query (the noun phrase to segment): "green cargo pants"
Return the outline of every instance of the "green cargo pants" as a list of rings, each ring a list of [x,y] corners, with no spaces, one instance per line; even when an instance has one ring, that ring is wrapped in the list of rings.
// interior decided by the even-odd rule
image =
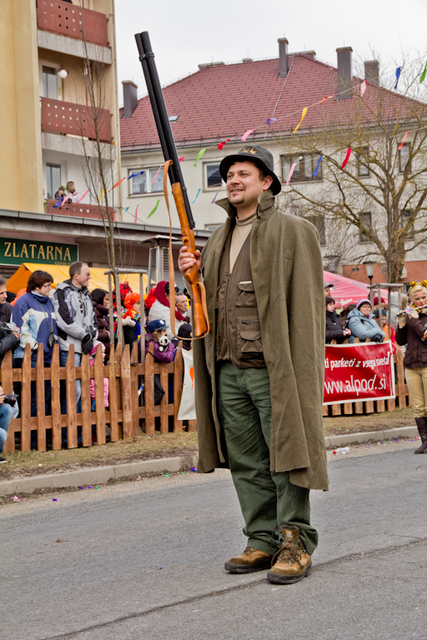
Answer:
[[[248,545],[266,553],[275,554],[280,540],[280,525],[294,525],[300,529],[302,541],[310,555],[317,546],[318,536],[317,532],[310,524],[309,490],[292,484],[289,480],[289,472],[270,472],[270,456],[269,452],[271,421],[270,383],[267,369],[238,369],[230,362],[221,362],[219,366],[218,385],[219,411],[226,442],[229,464],[246,526],[242,531],[248,538]]]

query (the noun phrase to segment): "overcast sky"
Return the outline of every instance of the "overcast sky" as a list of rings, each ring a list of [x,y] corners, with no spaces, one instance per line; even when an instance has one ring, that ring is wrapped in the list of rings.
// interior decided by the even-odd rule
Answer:
[[[403,51],[409,59],[416,59],[427,53],[427,0],[389,0],[385,2],[378,0],[359,0],[353,4],[343,0],[307,0],[296,3],[289,0],[270,0],[263,2],[256,0],[217,0],[211,3],[199,0],[115,0],[119,87],[122,80],[133,80],[138,86],[138,97],[147,93],[134,38],[135,33],[148,30],[161,83],[165,85],[198,69],[198,64],[215,61],[237,62],[246,57],[257,59],[278,57],[277,39],[284,36],[288,39],[290,52],[314,49],[321,60],[336,65],[336,47],[352,46],[354,60],[371,60],[373,50],[381,62],[381,68],[398,66]]]

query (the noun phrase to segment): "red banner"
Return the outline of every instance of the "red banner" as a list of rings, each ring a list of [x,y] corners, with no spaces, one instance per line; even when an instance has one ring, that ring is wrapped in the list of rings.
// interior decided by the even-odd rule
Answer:
[[[391,342],[387,341],[383,343],[366,343],[338,345],[326,345],[325,352],[324,404],[329,404],[372,400],[389,399],[395,397],[395,387],[393,357]]]

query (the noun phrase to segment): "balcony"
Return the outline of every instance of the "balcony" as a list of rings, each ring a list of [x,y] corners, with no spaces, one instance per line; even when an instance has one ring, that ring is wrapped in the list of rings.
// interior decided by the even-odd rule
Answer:
[[[50,214],[83,218],[102,219],[102,215],[106,220],[107,213],[106,208],[97,205],[77,204],[68,204],[58,207],[53,206],[57,204],[57,200],[46,200],[45,214]],[[110,209],[110,215],[112,214],[114,220],[116,220],[116,214],[115,209]]]
[[[86,42],[106,47],[109,46],[107,34],[107,15],[80,7],[61,0],[37,0],[37,23],[38,29],[80,40],[86,39]]]
[[[104,109],[97,109],[95,110],[91,107],[63,101],[46,98],[41,98],[41,109],[42,131],[49,133],[63,134],[64,135],[69,134],[94,140],[96,139],[94,115],[98,126],[98,133],[100,141],[111,143],[112,139],[111,134],[110,114],[108,110]]]

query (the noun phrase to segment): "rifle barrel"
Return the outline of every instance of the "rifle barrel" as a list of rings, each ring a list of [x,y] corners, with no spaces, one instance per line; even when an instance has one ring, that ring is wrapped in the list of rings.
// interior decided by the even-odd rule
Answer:
[[[189,225],[191,229],[195,229],[195,223],[193,218],[185,184],[183,178],[175,144],[163,95],[152,50],[148,32],[145,31],[135,35],[135,37],[146,82],[149,96],[163,153],[165,160],[173,160],[169,170],[169,177],[172,184],[179,182],[180,183],[186,211]]]

